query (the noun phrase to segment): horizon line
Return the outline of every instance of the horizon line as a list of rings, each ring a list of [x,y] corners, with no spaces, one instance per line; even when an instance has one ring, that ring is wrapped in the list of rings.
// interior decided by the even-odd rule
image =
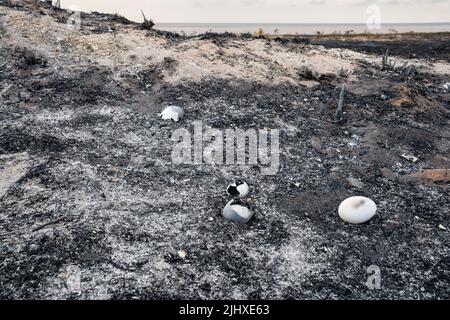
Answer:
[[[347,23],[341,22],[155,22],[156,25],[161,24],[200,24],[211,25],[226,24],[230,25],[237,24],[254,24],[265,25],[263,24],[270,25],[274,24],[281,25],[287,25],[294,24],[303,25],[301,24],[308,25],[319,25],[317,24],[326,25],[366,25],[366,22],[351,22]],[[446,22],[387,22],[381,23],[381,26],[385,24],[450,24],[450,21]]]

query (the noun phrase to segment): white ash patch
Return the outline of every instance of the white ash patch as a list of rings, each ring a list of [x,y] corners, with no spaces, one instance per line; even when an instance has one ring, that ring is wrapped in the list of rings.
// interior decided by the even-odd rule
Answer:
[[[0,156],[0,177],[1,175],[0,184],[0,197],[3,197],[11,187],[25,175],[29,166],[29,157],[27,153],[19,153],[17,154],[9,154]]]
[[[285,288],[291,284],[300,284],[305,282],[307,277],[318,273],[327,266],[327,255],[316,253],[314,249],[320,243],[323,238],[309,227],[307,222],[303,222],[290,229],[290,240],[280,248],[273,251],[272,254],[275,272],[281,278],[277,282],[279,289]],[[275,262],[279,260],[281,263]]]

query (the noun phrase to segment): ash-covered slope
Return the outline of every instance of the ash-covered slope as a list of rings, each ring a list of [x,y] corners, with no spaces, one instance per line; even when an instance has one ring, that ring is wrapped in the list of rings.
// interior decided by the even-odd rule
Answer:
[[[185,38],[160,32],[142,30],[139,25],[110,15],[82,14],[81,30],[67,27],[68,12],[52,10],[48,5],[26,1],[0,6],[0,298],[150,299],[183,298],[283,299],[292,298],[449,298],[449,229],[450,199],[448,169],[450,165],[449,94],[441,87],[450,77],[449,62],[394,57],[399,67],[408,62],[409,70],[381,70],[381,56],[295,43],[213,36]],[[172,133],[180,127],[192,131],[194,122],[201,120],[204,128],[280,129],[280,170],[275,176],[262,175],[259,166],[223,165],[176,165],[171,161]],[[256,217],[246,226],[237,226],[221,218],[222,207],[227,203],[226,186],[235,179],[245,179],[252,187],[249,201]],[[350,195],[367,195],[379,205],[379,215],[366,225],[352,226],[342,223],[337,214],[338,204]],[[173,104],[183,106],[187,116],[179,123],[163,121],[157,116],[162,107]],[[366,286],[368,266],[380,266],[382,277],[382,290],[369,290]],[[344,123],[337,123],[334,116],[342,82],[347,85]],[[417,162],[408,161],[401,155],[415,155]]]

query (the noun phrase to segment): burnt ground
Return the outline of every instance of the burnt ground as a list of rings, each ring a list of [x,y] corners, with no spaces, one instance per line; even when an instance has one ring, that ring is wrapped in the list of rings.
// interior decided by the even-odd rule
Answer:
[[[336,74],[317,75],[313,72],[299,72],[297,81],[312,81],[316,85],[307,87],[294,82],[279,83],[250,78],[224,78],[219,75],[195,80],[165,81],[164,75],[175,72],[181,62],[166,59],[160,64],[125,75],[126,81],[117,79],[115,67],[84,58],[77,60],[65,52],[56,59],[28,45],[14,45],[4,24],[0,41],[0,299],[168,299],[189,298],[212,299],[448,299],[450,295],[449,213],[450,205],[448,170],[450,166],[449,93],[442,90],[442,84],[449,81],[449,75],[418,67],[408,74],[398,70],[383,70],[375,63],[359,58],[351,76]],[[259,166],[174,165],[170,158],[172,148],[171,135],[176,128],[192,129],[193,122],[201,120],[205,127],[223,129],[271,128],[280,130],[280,171],[274,176],[262,175]],[[251,187],[250,205],[256,215],[247,226],[238,226],[222,219],[221,210],[228,200],[225,189],[235,179],[244,179]],[[346,224],[337,216],[337,207],[342,200],[351,195],[368,195],[378,204],[379,214],[367,224],[356,226]],[[187,115],[180,124],[164,121],[157,116],[163,105],[181,104]],[[382,278],[381,290],[368,290],[366,269],[372,265],[380,266]],[[347,82],[344,122],[335,122],[335,113],[342,82]],[[85,15],[84,34],[101,33],[97,15]],[[288,50],[316,51],[317,45],[286,43]],[[228,38],[205,39],[224,49],[232,44]],[[148,38],[161,37],[176,42],[193,41],[153,32]],[[403,158],[402,154],[413,155],[419,159],[416,163]],[[4,19],[13,12],[1,9],[0,14]],[[390,43],[393,52],[405,44]],[[44,6],[42,16],[53,15]],[[178,253],[181,249],[187,254],[183,259]],[[27,6],[13,10],[30,10]]]
[[[328,48],[344,48],[371,54],[381,54],[386,51],[387,48],[390,48],[391,54],[395,56],[402,56],[408,58],[418,58],[430,60],[444,60],[448,62],[450,61],[450,34],[446,33],[435,37],[427,37],[426,35],[422,35],[421,39],[407,39],[406,41],[402,40],[372,40],[368,39],[360,40],[354,40],[348,39],[344,40],[328,39],[312,39],[310,43],[317,45],[322,45]]]

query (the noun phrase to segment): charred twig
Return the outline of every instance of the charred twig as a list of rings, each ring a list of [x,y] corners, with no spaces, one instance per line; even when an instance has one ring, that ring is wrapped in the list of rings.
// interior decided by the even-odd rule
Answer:
[[[344,85],[343,83],[342,87],[339,100],[338,109],[337,109],[335,117],[337,122],[340,123],[343,121],[344,106],[345,90],[346,87],[344,82]]]
[[[338,72],[338,76],[343,77],[347,77],[349,73],[349,71],[345,69],[343,69],[345,68],[341,66],[340,70]]]
[[[391,70],[395,70],[395,68],[397,61],[394,61],[390,66]]]
[[[406,61],[400,68],[400,69],[405,70],[408,65],[408,61]]]
[[[401,67],[397,68],[397,71],[402,74],[407,76],[413,72],[415,71],[415,67],[412,65],[408,65],[408,62],[405,62]]]
[[[130,272],[134,272],[138,270],[148,262],[146,261],[144,261],[135,263],[135,266],[131,267],[122,265],[114,261],[110,258],[104,257],[102,257],[102,261],[103,260],[107,263],[111,264],[114,268],[124,271]]]
[[[401,71],[406,75],[408,75],[412,73],[416,72],[416,70],[415,66],[411,65],[410,66],[406,68],[403,70]]]
[[[67,218],[65,217],[61,217],[63,218],[59,218],[44,224],[40,226],[36,227],[32,229],[32,232],[35,232],[45,228],[48,226],[55,224],[56,224],[65,220]]]
[[[143,29],[147,30],[151,30],[154,26],[155,25],[152,19],[147,19],[143,11],[141,9],[141,11],[144,21],[141,26],[142,26]]]
[[[384,70],[385,70],[385,69],[387,65],[388,58],[389,48],[388,48],[384,54],[382,56],[382,64],[381,69]]]
[[[60,10],[61,8],[60,0],[55,0],[57,1],[53,1],[52,6],[53,9],[56,10]]]
[[[387,48],[385,53],[382,56],[382,71],[389,70],[393,70],[393,67],[396,65],[392,65],[392,60],[389,59],[389,48]]]
[[[62,222],[66,220],[66,217],[62,217],[57,219],[56,219],[47,223],[43,224],[32,229],[31,231],[34,232],[41,230],[51,225],[56,224]],[[8,236],[9,235],[14,234],[27,232],[26,231],[24,227],[23,229],[14,231],[8,232],[1,234],[0,233],[0,237]]]

